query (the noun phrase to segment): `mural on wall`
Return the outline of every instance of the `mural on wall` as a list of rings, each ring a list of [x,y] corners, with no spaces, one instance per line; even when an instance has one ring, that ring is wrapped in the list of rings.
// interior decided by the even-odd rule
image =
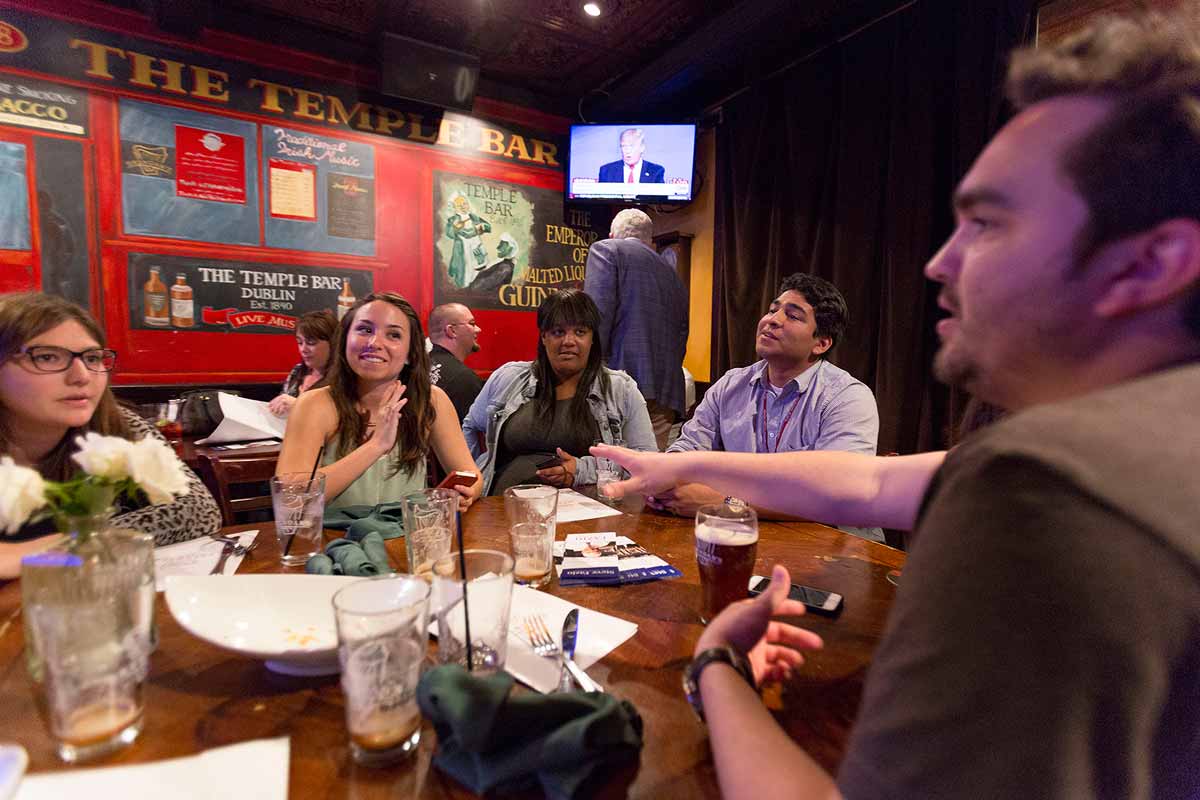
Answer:
[[[259,245],[257,161],[254,156],[257,126],[246,121],[138,101],[120,101],[120,123],[123,221],[125,233],[230,244]]]
[[[449,172],[435,171],[433,178],[435,303],[462,302],[476,309],[534,310],[548,293],[567,288],[582,288],[587,249],[600,235],[586,226],[591,218],[572,211],[581,228],[563,224],[563,200],[561,192]]]
[[[263,189],[268,211],[265,221],[266,244],[272,247],[367,256],[375,254],[375,147],[366,144],[264,124],[262,133]]]
[[[339,318],[356,299],[373,291],[373,274],[369,271],[244,262],[137,253],[131,253],[128,267],[130,328],[147,330],[212,331],[243,333],[292,333],[299,315],[321,309],[336,311]]]
[[[26,149],[23,144],[0,141],[0,249],[29,250],[31,245]]]

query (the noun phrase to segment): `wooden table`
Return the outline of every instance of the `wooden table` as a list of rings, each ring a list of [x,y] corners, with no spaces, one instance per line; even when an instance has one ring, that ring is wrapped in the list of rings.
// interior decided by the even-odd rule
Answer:
[[[416,758],[385,770],[355,766],[347,747],[342,695],[336,678],[294,678],[271,673],[259,662],[230,654],[189,635],[174,621],[161,595],[157,605],[160,640],[145,689],[146,726],[135,744],[99,764],[130,764],[196,753],[208,748],[264,737],[291,736],[290,796],[326,798],[452,798],[473,796],[430,765],[436,738],[427,723]],[[613,530],[631,537],[682,571],[682,578],[617,588],[549,586],[549,591],[574,603],[637,622],[638,634],[588,670],[608,691],[635,703],[645,722],[641,768],[630,786],[616,779],[607,794],[642,798],[719,796],[705,731],[680,694],[681,675],[702,630],[697,614],[700,592],[692,539],[692,522],[642,509],[639,498],[623,500],[625,515],[559,526],[559,533]],[[829,769],[837,768],[859,703],[864,673],[882,631],[895,589],[885,576],[903,565],[904,553],[820,525],[804,523],[761,523],[756,572],[765,574],[776,561],[788,566],[795,582],[843,593],[846,607],[839,618],[805,617],[805,624],[825,637],[826,644],[786,686],[766,692],[767,701],[792,736]],[[62,769],[24,665],[22,626],[18,617],[0,639],[0,739],[17,741],[29,751],[31,772]],[[467,547],[508,548],[502,500],[488,497],[463,516]],[[281,572],[272,525],[231,526],[230,531],[259,528],[261,545],[243,562],[239,572]],[[0,620],[9,618],[19,605],[19,584],[0,586]],[[396,568],[405,566],[403,539],[387,543]]]

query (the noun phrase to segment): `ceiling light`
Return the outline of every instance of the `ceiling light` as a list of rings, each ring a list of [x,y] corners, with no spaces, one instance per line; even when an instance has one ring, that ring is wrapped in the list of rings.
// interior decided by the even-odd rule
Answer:
[[[583,9],[588,16],[599,17],[602,12],[600,6],[594,2],[589,2],[584,4]]]

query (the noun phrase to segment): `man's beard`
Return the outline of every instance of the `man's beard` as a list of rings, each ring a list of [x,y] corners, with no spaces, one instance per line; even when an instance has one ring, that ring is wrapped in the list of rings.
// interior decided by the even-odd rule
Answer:
[[[978,365],[964,352],[956,352],[950,343],[943,343],[935,355],[933,363],[933,374],[940,382],[953,387],[969,390],[978,378]]]
[[[477,342],[472,344],[470,351],[472,354],[480,351],[481,347]]]

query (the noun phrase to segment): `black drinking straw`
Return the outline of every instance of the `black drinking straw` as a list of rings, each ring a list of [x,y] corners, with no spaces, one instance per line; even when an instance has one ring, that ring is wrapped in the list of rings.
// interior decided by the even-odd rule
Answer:
[[[315,478],[315,474],[323,458],[325,445],[323,444],[313,465],[306,487],[306,494],[311,493],[312,489],[312,483]],[[289,537],[283,553],[285,557],[289,554],[295,535],[295,530]],[[303,506],[302,508],[302,516],[303,514]]]
[[[462,600],[464,611],[467,667],[469,673],[473,671],[473,661],[469,614],[469,609],[467,587],[467,571],[466,566],[461,514],[461,509],[456,509],[456,522],[459,556],[459,563],[462,576]]]

